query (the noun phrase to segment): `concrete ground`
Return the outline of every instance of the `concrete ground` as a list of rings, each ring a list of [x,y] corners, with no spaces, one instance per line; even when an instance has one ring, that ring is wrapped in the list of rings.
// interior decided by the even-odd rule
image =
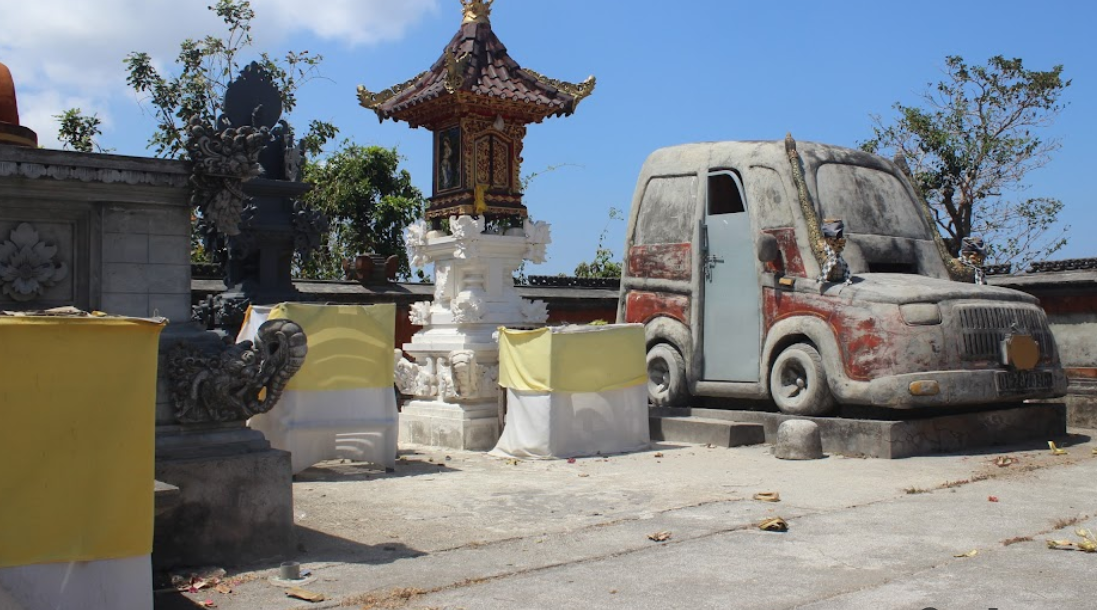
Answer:
[[[1078,539],[1076,528],[1097,529],[1097,456],[1087,430],[1073,430],[1063,455],[1054,455],[1044,443],[967,454],[887,460],[828,457],[818,461],[792,462],[774,459],[768,446],[723,449],[660,443],[647,452],[563,461],[506,461],[477,453],[406,447],[395,473],[378,472],[360,464],[329,462],[299,474],[294,485],[300,563],[316,579],[303,587],[327,597],[317,604],[290,598],[269,580],[277,573],[277,562],[227,574],[233,592],[158,593],[157,609],[190,608],[207,600],[222,609],[359,608],[507,609],[674,608],[805,608],[1068,609],[1097,607],[1097,553],[1048,549],[1046,539]],[[764,532],[756,524],[776,515],[788,521],[787,533]],[[753,500],[758,492],[779,492],[778,504]],[[662,543],[648,538],[655,533],[670,533]]]

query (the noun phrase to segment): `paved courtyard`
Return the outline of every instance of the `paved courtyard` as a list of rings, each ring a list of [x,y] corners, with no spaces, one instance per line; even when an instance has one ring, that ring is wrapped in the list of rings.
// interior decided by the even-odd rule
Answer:
[[[883,460],[831,456],[819,461],[791,462],[774,459],[768,445],[728,449],[662,443],[643,453],[544,462],[501,460],[483,454],[405,446],[395,473],[382,473],[360,464],[329,462],[299,474],[293,487],[300,547],[296,559],[316,579],[303,587],[326,598],[316,603],[290,598],[269,580],[277,574],[277,562],[227,574],[232,593],[206,589],[181,595],[157,594],[157,608],[190,608],[206,600],[224,609],[355,608],[515,609],[666,608],[809,608],[1064,609],[1097,607],[1097,553],[1048,549],[1047,538],[1078,541],[1077,528],[1097,529],[1097,461],[1090,431],[1079,429],[1060,441],[1067,453],[1055,456],[1044,443],[956,455]],[[786,533],[760,531],[756,524],[777,515],[789,523]],[[759,492],[778,492],[780,503],[752,499]]]

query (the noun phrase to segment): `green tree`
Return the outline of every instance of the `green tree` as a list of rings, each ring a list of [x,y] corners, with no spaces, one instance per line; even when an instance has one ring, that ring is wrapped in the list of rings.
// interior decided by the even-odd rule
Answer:
[[[1058,65],[1047,71],[1026,70],[1021,59],[992,56],[985,66],[967,64],[959,55],[946,57],[945,78],[922,93],[923,107],[894,104],[898,116],[889,124],[878,115],[872,117],[874,137],[861,145],[866,151],[884,154],[902,153],[907,159],[916,184],[932,208],[952,254],[958,253],[962,238],[979,234],[989,243],[991,260],[998,263],[1013,263],[1018,270],[1036,258],[1045,258],[1065,245],[1068,227],[1057,229],[1057,219],[1064,203],[1054,198],[1024,196],[1026,173],[1046,165],[1060,146],[1059,140],[1039,137],[1036,130],[1051,125],[1064,107],[1061,96],[1072,81],[1062,79],[1063,66]]]
[[[208,36],[201,40],[183,40],[176,62],[182,69],[176,76],[163,76],[153,65],[153,59],[145,52],[132,52],[125,59],[128,85],[137,92],[147,96],[158,126],[149,141],[149,148],[154,149],[157,156],[179,158],[185,155],[186,127],[193,117],[199,117],[212,127],[222,113],[225,90],[241,70],[241,54],[252,44],[251,23],[256,14],[247,0],[218,0],[210,9],[225,22],[228,31],[224,37]],[[257,60],[271,75],[279,90],[284,113],[291,113],[297,105],[296,90],[315,75],[323,56],[291,51],[278,61],[266,53],[260,53]],[[324,143],[335,135],[336,129],[329,123],[315,120],[310,123],[308,134],[301,139],[309,153],[318,155]]]
[[[88,153],[93,152],[106,152],[95,140],[102,134],[101,121],[97,114],[83,115],[81,108],[73,108],[64,111],[62,115],[53,115],[59,122],[58,139],[66,150],[70,148],[75,151]]]
[[[410,173],[399,167],[401,158],[397,151],[376,146],[365,147],[344,141],[339,149],[322,161],[309,161],[304,168],[304,180],[315,187],[306,197],[307,202],[326,214],[330,222],[329,233],[323,237],[321,249],[306,263],[299,262],[299,274],[303,277],[318,279],[335,279],[343,277],[342,263],[345,259],[370,252],[386,256],[396,255],[400,257],[400,274],[404,279],[410,276],[403,230],[423,214],[425,203],[423,195],[412,183]]]
[[[582,262],[574,269],[574,276],[580,278],[620,278],[622,273],[621,263],[613,260],[614,253],[605,245],[611,222],[624,219],[623,211],[612,206],[609,210],[609,219],[600,236],[593,260],[589,262]]]

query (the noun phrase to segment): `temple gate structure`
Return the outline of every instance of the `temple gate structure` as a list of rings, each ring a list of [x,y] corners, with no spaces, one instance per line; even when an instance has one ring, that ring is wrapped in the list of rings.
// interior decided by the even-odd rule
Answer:
[[[403,349],[415,362],[397,357],[397,384],[401,392],[415,397],[402,408],[400,436],[404,442],[472,450],[489,450],[498,439],[498,348],[496,332],[500,326],[530,328],[543,325],[548,318],[545,302],[523,300],[514,288],[513,274],[525,259],[535,264],[544,262],[551,229],[547,223],[530,219],[522,200],[520,172],[526,126],[550,117],[571,115],[596,86],[593,76],[578,85],[559,81],[521,67],[494,33],[490,21],[493,0],[462,0],[464,18],[461,27],[432,67],[408,81],[376,94],[360,86],[357,95],[362,106],[375,112],[380,120],[393,119],[433,133],[433,188],[425,218],[409,228],[407,241],[414,266],[434,263],[435,291],[433,302],[416,303],[411,310],[411,323],[424,326]]]

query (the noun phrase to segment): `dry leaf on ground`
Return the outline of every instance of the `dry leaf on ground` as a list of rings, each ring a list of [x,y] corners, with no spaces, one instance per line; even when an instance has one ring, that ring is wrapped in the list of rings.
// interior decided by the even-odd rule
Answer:
[[[773,518],[767,519],[758,524],[759,529],[764,531],[781,532],[788,532],[788,523],[783,519],[779,517],[775,517]]]
[[[1058,447],[1054,441],[1048,441],[1048,445],[1050,450],[1053,455],[1063,455],[1067,454],[1067,451]]]
[[[286,590],[286,596],[315,603],[326,600],[323,594],[311,591],[298,587],[293,587]]]
[[[671,539],[672,533],[668,531],[660,531],[647,536],[649,540],[658,542],[662,542]]]
[[[767,502],[780,502],[780,494],[777,492],[761,492],[754,494],[753,499],[755,500]]]
[[[967,558],[974,557],[978,554],[978,550],[974,549],[966,553],[958,554],[954,555],[954,557],[959,558]]]
[[[1017,458],[1012,456],[998,456],[995,461],[995,464],[999,467],[1007,467],[1020,461]]]
[[[664,454],[662,452],[657,452],[652,456],[656,458],[660,458],[664,457]]]

